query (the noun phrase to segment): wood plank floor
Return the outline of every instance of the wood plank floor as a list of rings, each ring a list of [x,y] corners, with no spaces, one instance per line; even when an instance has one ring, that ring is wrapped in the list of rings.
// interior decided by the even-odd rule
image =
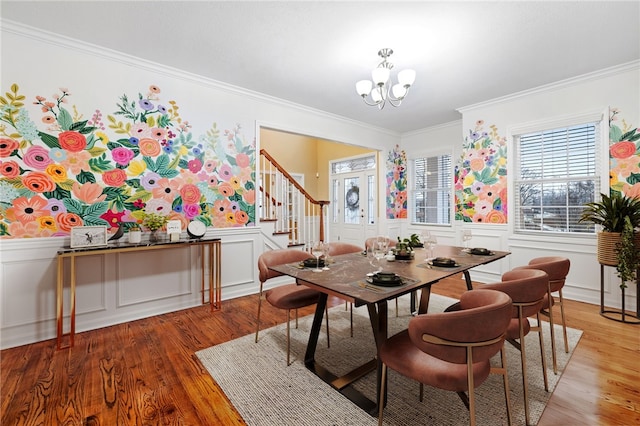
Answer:
[[[223,302],[223,311],[211,314],[207,306],[199,307],[78,334],[74,348],[56,351],[54,339],[0,351],[1,409],[0,425],[244,425],[242,419],[194,355],[196,351],[243,336],[255,330],[257,296],[249,296]],[[539,425],[640,425],[640,326],[622,324],[602,318],[597,306],[567,300],[568,326],[584,330],[584,334],[540,421]],[[451,279],[434,287],[434,292],[455,298],[465,289],[461,280]],[[263,328],[272,326],[284,320],[284,313],[265,304],[262,317]],[[301,314],[311,313],[312,309],[305,309]],[[342,304],[337,300],[332,300],[332,304]]]

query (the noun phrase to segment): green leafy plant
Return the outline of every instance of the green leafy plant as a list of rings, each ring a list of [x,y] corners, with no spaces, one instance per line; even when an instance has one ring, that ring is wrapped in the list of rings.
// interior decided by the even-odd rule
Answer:
[[[622,232],[625,226],[625,217],[629,218],[632,228],[640,227],[640,199],[626,197],[618,192],[614,192],[610,197],[605,194],[601,194],[601,201],[586,203],[579,222],[590,222],[601,226],[603,231],[608,232]]]
[[[617,250],[618,264],[616,268],[618,275],[622,282],[621,287],[624,288],[627,281],[635,281],[637,278],[637,271],[640,264],[640,250],[635,246],[636,232],[628,215],[624,219],[624,227],[622,232],[620,242],[616,245]]]
[[[168,217],[157,213],[145,213],[142,225],[152,231],[155,231],[162,228],[166,223],[168,221]]]

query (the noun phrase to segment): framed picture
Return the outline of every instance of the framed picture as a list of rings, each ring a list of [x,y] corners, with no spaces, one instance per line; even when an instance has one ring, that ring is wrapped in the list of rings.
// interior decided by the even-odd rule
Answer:
[[[79,226],[71,228],[71,241],[70,248],[93,247],[107,246],[107,226]]]

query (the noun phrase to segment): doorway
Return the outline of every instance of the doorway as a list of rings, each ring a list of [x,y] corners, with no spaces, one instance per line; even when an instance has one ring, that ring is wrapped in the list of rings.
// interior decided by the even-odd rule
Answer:
[[[363,246],[366,238],[376,234],[378,201],[377,192],[377,166],[375,153],[361,157],[342,159],[331,162],[331,172],[330,183],[331,199],[329,219],[329,241],[340,241]]]

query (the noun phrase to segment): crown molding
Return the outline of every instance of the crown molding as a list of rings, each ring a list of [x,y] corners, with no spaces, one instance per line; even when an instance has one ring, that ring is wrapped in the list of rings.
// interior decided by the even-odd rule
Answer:
[[[494,105],[537,94],[568,87],[630,71],[636,70],[640,70],[640,59],[592,72],[545,85],[540,86],[489,100],[458,108],[455,110],[463,114],[475,109]]]
[[[373,126],[332,113],[289,101],[283,99],[219,81],[183,70],[133,56],[111,49],[23,24],[18,22],[0,18],[0,31],[10,33],[28,38],[44,43],[76,51],[123,64],[131,67],[153,72],[172,78],[228,92],[262,102],[299,110],[308,113],[313,114],[350,125],[396,137],[400,137],[400,133],[385,128]]]

